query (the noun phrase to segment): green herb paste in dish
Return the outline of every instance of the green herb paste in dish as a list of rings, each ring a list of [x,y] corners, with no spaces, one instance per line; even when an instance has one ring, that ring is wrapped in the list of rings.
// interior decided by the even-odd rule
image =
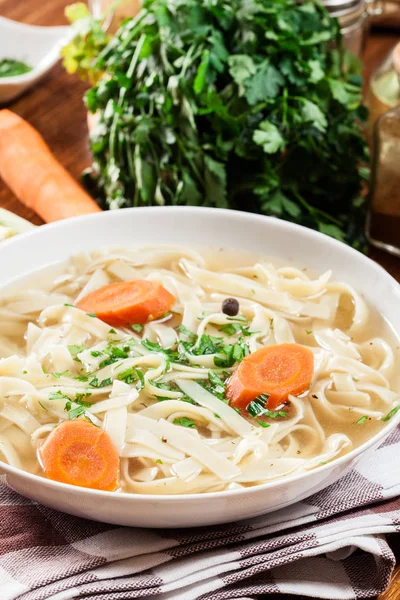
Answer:
[[[22,61],[17,60],[9,58],[0,59],[0,77],[11,77],[21,75],[29,72],[33,69],[29,65]]]

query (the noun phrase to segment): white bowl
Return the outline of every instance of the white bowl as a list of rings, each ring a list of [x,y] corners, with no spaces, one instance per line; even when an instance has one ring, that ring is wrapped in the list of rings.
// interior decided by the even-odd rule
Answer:
[[[0,77],[0,104],[10,102],[36,83],[55,65],[59,58],[60,50],[69,40],[72,34],[72,28],[65,26],[46,27],[23,24],[0,16],[0,60],[6,58],[19,60],[28,64],[33,69],[25,74],[9,77]]]
[[[386,271],[360,253],[329,237],[302,227],[272,218],[224,210],[186,207],[136,208],[90,215],[47,225],[2,243],[0,247],[0,286],[53,262],[67,259],[71,253],[112,245],[140,246],[152,244],[175,243],[197,246],[212,246],[240,248],[293,262],[320,272],[331,268],[336,279],[349,283],[362,293],[370,304],[376,307],[391,324],[396,334],[400,335],[400,286]],[[400,422],[399,412],[379,433],[364,444],[342,457],[305,474],[290,476],[277,481],[246,489],[217,493],[168,496],[117,494],[75,487],[38,477],[1,463],[9,484],[22,495],[56,509],[82,517],[122,525],[149,527],[185,527],[223,523],[257,516],[287,506],[320,490],[339,479],[354,465],[365,452],[376,448]]]

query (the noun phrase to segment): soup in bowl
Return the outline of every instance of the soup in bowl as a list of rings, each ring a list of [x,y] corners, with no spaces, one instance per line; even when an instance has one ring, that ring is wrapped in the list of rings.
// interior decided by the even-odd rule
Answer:
[[[392,307],[400,292],[396,283],[381,268],[353,250],[322,235],[277,220],[217,210],[177,208],[173,209],[137,209],[80,218],[46,227],[8,243],[0,251],[13,257],[8,269],[14,280],[4,284],[0,308],[0,385],[3,393],[0,414],[0,455],[10,483],[22,494],[74,514],[122,524],[149,526],[185,526],[216,523],[253,516],[290,504],[337,480],[366,449],[376,446],[398,422],[398,324]],[[52,247],[52,264],[46,257]]]

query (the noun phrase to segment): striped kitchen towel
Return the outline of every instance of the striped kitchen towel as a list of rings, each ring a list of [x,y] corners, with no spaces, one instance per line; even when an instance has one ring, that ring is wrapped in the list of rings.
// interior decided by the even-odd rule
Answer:
[[[257,598],[265,594],[291,594],[331,600],[355,600],[375,597],[388,585],[396,560],[384,535],[400,531],[400,430],[396,430],[374,453],[362,459],[355,469],[337,483],[299,503],[268,515],[237,523],[197,529],[173,530],[151,530],[128,528],[98,523],[63,514],[32,502],[20,496],[8,487],[4,477],[0,485],[0,600],[66,600],[73,599],[96,600],[125,600],[144,597],[159,597],[166,600],[221,600]]]

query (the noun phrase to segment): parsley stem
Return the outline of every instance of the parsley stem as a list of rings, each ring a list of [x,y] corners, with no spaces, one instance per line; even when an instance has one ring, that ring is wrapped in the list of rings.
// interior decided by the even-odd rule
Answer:
[[[341,221],[332,216],[324,211],[320,209],[310,205],[296,190],[292,188],[292,193],[303,206],[312,214],[318,214],[328,220],[337,225],[341,227],[342,225]]]
[[[286,86],[283,90],[282,105],[283,106],[282,111],[282,123],[285,128],[287,125],[287,114],[288,106],[287,102],[288,96],[288,91]]]

